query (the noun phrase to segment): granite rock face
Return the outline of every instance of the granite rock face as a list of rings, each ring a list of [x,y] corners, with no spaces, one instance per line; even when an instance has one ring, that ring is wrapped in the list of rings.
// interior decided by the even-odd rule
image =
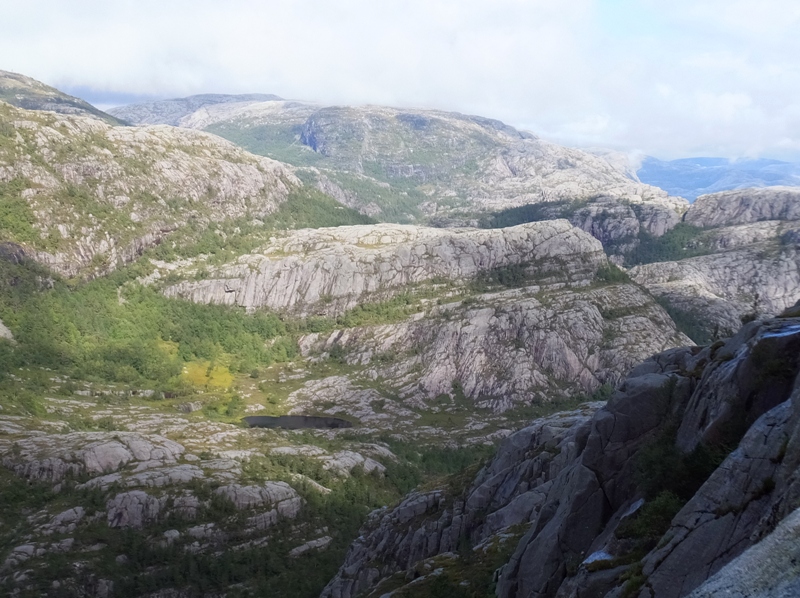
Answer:
[[[522,535],[506,564],[496,573],[498,597],[595,596],[618,597],[624,595],[681,597],[687,595],[764,537],[795,511],[800,494],[800,412],[797,407],[800,402],[800,319],[785,318],[747,325],[727,343],[705,348],[676,349],[657,355],[635,367],[604,407],[587,406],[583,412],[542,420],[506,439],[496,456],[464,491],[444,490],[411,495],[395,509],[374,514],[322,596],[342,598],[380,590],[380,582],[399,572],[412,571],[419,562],[453,550],[453,538],[466,538],[474,549],[522,525]],[[690,459],[698,450],[734,450],[708,475],[698,476],[691,494],[667,527],[643,545],[631,541],[625,526],[653,511],[656,498],[642,489],[641,459],[656,446],[668,447],[675,459]],[[785,539],[791,519],[776,534]],[[630,553],[647,545],[643,559]],[[669,479],[669,467],[658,477]]]
[[[684,249],[701,254],[683,259],[650,263],[630,268],[632,278],[690,321],[708,338],[724,337],[733,333],[744,319],[773,316],[796,303],[800,294],[800,188],[772,187],[768,188],[724,192],[700,197],[685,214],[683,222],[703,229]]]
[[[346,364],[363,367],[362,377],[368,380],[379,379],[397,390],[397,395],[412,405],[422,405],[443,394],[453,394],[453,383],[457,380],[461,392],[481,407],[502,411],[535,398],[547,403],[568,387],[572,392],[590,392],[603,383],[616,384],[624,372],[647,355],[687,343],[663,310],[637,286],[620,284],[588,289],[532,287],[485,294],[467,304],[456,302],[434,307],[429,312],[396,324],[361,327],[305,336],[300,343],[302,354],[310,356],[335,350],[343,351]],[[375,413],[368,405],[379,397],[361,395],[333,384],[301,388],[289,398],[293,410],[299,413],[320,408],[326,402],[336,399],[336,408],[344,408],[365,423],[388,416]]]
[[[22,110],[0,102],[0,122],[9,132],[0,146],[0,183],[9,185],[18,207],[32,218],[30,229],[15,229],[10,240],[19,243],[27,254],[63,275],[72,276],[88,270],[102,274],[139,256],[143,250],[157,244],[167,235],[191,221],[198,224],[245,216],[260,217],[275,211],[292,190],[302,186],[289,168],[268,158],[257,157],[213,135],[170,127],[114,127],[94,118]]]
[[[107,433],[103,432],[73,432],[61,435],[36,435],[15,441],[15,451],[4,455],[3,464],[18,475],[31,479],[56,483],[63,480],[66,475],[96,475],[114,472],[129,464],[142,463],[164,465],[174,465],[184,452],[184,447],[175,442],[156,435],[146,435],[130,432]]]
[[[303,314],[314,313],[338,315],[360,303],[387,299],[415,284],[439,280],[465,283],[483,273],[509,266],[524,268],[528,276],[559,282],[587,280],[606,260],[600,243],[563,221],[550,221],[494,230],[468,229],[440,229],[389,224],[301,230],[275,240],[259,254],[245,255],[234,262],[207,274],[204,280],[180,283],[166,288],[165,294],[198,302],[241,306],[249,310],[265,307]]]
[[[209,104],[180,118],[179,126],[204,129],[243,143],[250,149],[304,167],[320,188],[344,203],[380,220],[462,224],[474,222],[476,214],[543,202],[583,200],[602,196],[619,205],[619,199],[666,213],[677,208],[679,215],[689,205],[655,187],[640,183],[630,171],[620,167],[619,157],[611,155],[605,157],[552,144],[494,119],[433,110],[411,110],[377,106],[327,106],[295,101],[253,101]],[[143,123],[175,121],[159,118],[158,111],[147,105],[136,105],[112,111],[118,116]]]
[[[308,335],[299,340],[303,356],[315,361],[334,354],[359,370],[350,384],[337,380],[310,382],[290,397],[292,412],[344,409],[364,422],[388,418],[388,413],[379,416],[369,405],[383,397],[363,380],[380,380],[402,403],[391,403],[397,417],[410,407],[422,407],[437,396],[453,394],[454,383],[467,398],[498,413],[536,397],[546,403],[571,391],[591,392],[603,383],[616,383],[624,371],[650,354],[687,343],[667,314],[641,288],[622,282],[610,284],[597,274],[610,268],[600,242],[561,219],[499,229],[442,229],[386,224],[297,231],[275,239],[258,254],[244,256],[230,264],[212,269],[199,262],[173,272],[190,279],[164,288],[166,295],[204,303],[220,303],[252,310],[265,307],[295,314],[347,319],[348,310],[400,297],[418,305],[416,312],[383,324],[358,326]],[[204,275],[199,281],[193,273],[202,268]]]
[[[731,562],[690,594],[691,598],[711,598],[715,596],[727,596],[731,598],[790,598],[800,594],[800,510],[796,510],[785,518],[772,533]]]
[[[731,226],[766,221],[800,221],[800,187],[780,187],[755,188],[721,192],[698,197],[685,216],[685,221],[689,224],[704,228]]]

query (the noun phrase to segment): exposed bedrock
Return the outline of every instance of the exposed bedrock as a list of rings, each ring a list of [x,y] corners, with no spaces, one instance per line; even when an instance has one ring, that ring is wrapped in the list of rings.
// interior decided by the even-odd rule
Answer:
[[[512,598],[556,596],[565,597],[603,596],[684,597],[774,530],[800,503],[800,383],[800,318],[782,318],[746,325],[733,339],[710,347],[674,349],[655,356],[636,366],[605,406],[587,406],[583,410],[540,420],[505,440],[498,453],[463,492],[451,489],[412,494],[396,508],[374,514],[322,596],[344,598],[370,592],[382,580],[398,572],[409,571],[421,560],[455,550],[454,538],[466,538],[472,547],[522,526],[524,532],[508,562],[497,572],[497,596]],[[676,510],[668,511],[671,522],[663,527],[647,525],[665,500],[673,501]]]
[[[251,309],[262,307],[306,313],[338,314],[364,301],[389,298],[411,285],[439,279],[457,282],[464,282],[492,269],[513,265],[523,266],[530,277],[553,282],[589,280],[606,260],[600,243],[562,219],[493,230],[465,229],[440,229],[389,224],[301,230],[276,240],[259,255],[246,255],[210,273],[205,280],[183,282],[165,289],[166,295],[186,298],[201,303],[236,305]]]

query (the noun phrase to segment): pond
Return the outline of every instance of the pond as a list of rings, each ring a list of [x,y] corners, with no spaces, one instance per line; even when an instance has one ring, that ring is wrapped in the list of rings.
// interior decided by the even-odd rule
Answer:
[[[325,429],[348,428],[353,427],[353,423],[347,420],[335,417],[315,416],[290,415],[277,417],[269,416],[250,416],[242,419],[249,427],[276,428],[280,428],[292,430],[312,428],[321,429]]]

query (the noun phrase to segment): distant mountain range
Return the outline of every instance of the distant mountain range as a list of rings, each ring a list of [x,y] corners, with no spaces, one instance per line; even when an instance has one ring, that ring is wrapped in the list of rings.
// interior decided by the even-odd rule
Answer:
[[[647,156],[636,173],[641,182],[664,189],[671,195],[680,196],[692,201],[700,195],[728,190],[773,186],[800,186],[800,164],[766,159],[730,161],[724,158],[702,157],[665,161]]]

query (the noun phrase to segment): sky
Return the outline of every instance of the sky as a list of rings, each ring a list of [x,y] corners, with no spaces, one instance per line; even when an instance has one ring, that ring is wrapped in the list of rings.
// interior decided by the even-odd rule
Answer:
[[[606,148],[667,159],[695,156],[719,156],[733,159],[766,157],[800,162],[800,1],[794,0],[275,0],[0,0],[0,69],[23,73],[104,107],[150,98],[180,97],[198,93],[267,93],[330,104],[373,104],[450,110],[496,118],[564,145]]]

